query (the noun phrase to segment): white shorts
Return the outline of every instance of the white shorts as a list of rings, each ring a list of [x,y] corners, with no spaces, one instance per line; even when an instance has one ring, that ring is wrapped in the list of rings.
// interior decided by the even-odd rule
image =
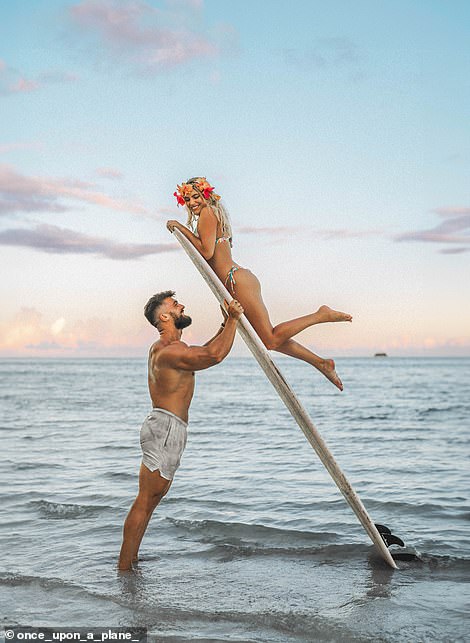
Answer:
[[[143,455],[142,463],[152,472],[158,469],[161,476],[169,480],[173,479],[174,475],[180,464],[180,460],[187,442],[187,423],[173,413],[161,408],[154,408],[144,421],[140,431],[140,442]]]

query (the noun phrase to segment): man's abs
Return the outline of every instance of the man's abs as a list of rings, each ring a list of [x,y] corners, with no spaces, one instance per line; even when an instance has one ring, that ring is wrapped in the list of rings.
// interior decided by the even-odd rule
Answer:
[[[171,412],[186,422],[188,421],[188,411],[193,395],[195,382],[194,373],[187,371],[176,371],[172,369],[164,369],[153,371],[148,380],[150,397],[154,408],[161,408]]]

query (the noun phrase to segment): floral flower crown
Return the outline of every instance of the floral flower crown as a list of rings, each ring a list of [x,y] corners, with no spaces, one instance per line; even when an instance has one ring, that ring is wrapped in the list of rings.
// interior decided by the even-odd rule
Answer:
[[[201,177],[201,180],[192,180],[177,186],[177,191],[174,192],[174,196],[176,197],[178,206],[186,204],[184,197],[189,196],[195,187],[203,196],[206,200],[212,197],[220,201],[220,195],[214,193],[214,187],[209,184],[205,177]]]

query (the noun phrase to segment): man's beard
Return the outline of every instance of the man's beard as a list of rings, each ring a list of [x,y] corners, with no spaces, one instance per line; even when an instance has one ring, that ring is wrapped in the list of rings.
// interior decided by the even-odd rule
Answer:
[[[175,328],[179,330],[182,330],[187,327],[191,325],[192,321],[192,318],[186,315],[183,315],[177,316],[174,314],[172,314],[174,320]]]

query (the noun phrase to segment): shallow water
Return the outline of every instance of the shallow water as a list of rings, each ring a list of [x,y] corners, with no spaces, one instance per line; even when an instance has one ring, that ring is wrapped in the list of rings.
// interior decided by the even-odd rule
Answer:
[[[231,359],[198,375],[186,452],[170,492],[155,512],[141,549],[141,561],[135,574],[117,574],[115,566],[124,518],[135,495],[140,457],[139,428],[149,408],[146,387],[146,360],[0,360],[1,392],[0,534],[3,544],[0,556],[0,603],[3,625],[83,626],[144,625],[157,641],[468,641],[470,558],[468,476],[470,397],[470,359],[339,359],[336,365],[346,387],[342,394],[308,366],[286,359],[277,360],[374,520],[390,526],[420,558],[400,563],[395,573],[381,561],[356,518],[256,363],[250,358]]]

